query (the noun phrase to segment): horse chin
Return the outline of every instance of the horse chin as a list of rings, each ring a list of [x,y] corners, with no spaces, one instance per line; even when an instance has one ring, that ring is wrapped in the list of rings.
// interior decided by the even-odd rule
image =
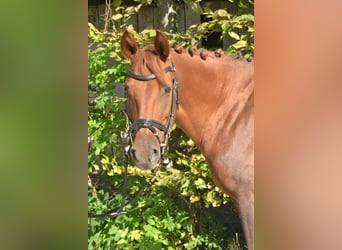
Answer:
[[[158,166],[159,165],[159,161],[155,162],[157,163],[149,163],[151,162],[145,163],[136,163],[137,167],[143,170],[152,170]]]

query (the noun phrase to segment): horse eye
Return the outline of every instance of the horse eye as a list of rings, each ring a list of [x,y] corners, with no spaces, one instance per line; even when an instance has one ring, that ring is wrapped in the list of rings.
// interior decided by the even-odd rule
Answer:
[[[166,92],[167,94],[171,92],[171,88],[168,86],[164,87],[165,94]]]

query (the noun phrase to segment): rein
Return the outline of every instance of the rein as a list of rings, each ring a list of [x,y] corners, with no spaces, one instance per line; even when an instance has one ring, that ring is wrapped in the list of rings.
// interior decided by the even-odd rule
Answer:
[[[156,178],[156,174],[157,172],[155,171],[153,176],[150,181],[150,182],[146,183],[146,184],[132,200],[126,201],[127,194],[128,188],[128,163],[129,157],[127,152],[125,155],[125,164],[124,162],[125,168],[124,177],[123,194],[121,200],[121,204],[119,208],[115,208],[101,214],[96,214],[88,212],[88,218],[95,218],[100,219],[111,218],[128,213],[125,211],[123,211],[124,207],[129,204],[134,204],[143,193],[149,189],[155,180]]]
[[[153,119],[145,118],[140,118],[133,122],[132,127],[129,131],[129,136],[131,145],[133,144],[134,138],[138,131],[142,128],[148,128],[153,134],[157,139],[160,145],[161,158],[161,162],[166,165],[170,162],[167,157],[168,145],[168,140],[171,133],[175,115],[175,108],[179,109],[178,108],[179,104],[179,93],[178,82],[176,76],[176,70],[171,59],[171,65],[163,69],[165,73],[169,72],[173,72],[172,92],[172,96],[171,107],[169,118],[167,124],[165,125]],[[148,81],[153,80],[158,78],[155,74],[142,75],[136,74],[129,68],[127,72],[127,76],[139,81]],[[163,132],[165,137],[163,143],[159,137],[156,128],[157,128]]]

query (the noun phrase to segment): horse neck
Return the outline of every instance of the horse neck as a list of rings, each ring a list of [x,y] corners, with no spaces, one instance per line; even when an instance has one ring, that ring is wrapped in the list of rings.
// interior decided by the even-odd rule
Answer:
[[[172,50],[172,57],[176,70],[177,78],[179,82],[179,99],[180,104],[175,119],[176,123],[200,148],[203,152],[202,142],[205,141],[208,145],[208,138],[204,137],[209,134],[213,134],[213,128],[219,132],[220,127],[216,126],[218,117],[228,115],[223,112],[228,112],[230,105],[235,105],[226,101],[230,99],[234,102],[231,97],[236,95],[243,86],[239,86],[238,82],[245,82],[239,75],[239,69],[235,67],[230,58],[219,58],[211,57],[206,60],[201,59],[200,56],[195,55],[191,56],[187,53],[178,54]],[[220,108],[224,105],[224,109]],[[217,115],[219,111],[221,114]]]

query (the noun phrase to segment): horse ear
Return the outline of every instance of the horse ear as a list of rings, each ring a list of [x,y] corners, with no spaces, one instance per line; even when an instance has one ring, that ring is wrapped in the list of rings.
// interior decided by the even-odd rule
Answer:
[[[123,35],[121,39],[121,50],[124,56],[129,59],[132,60],[134,57],[138,49],[137,43],[135,41],[128,31],[126,30]]]
[[[170,46],[167,38],[165,34],[159,30],[157,30],[156,33],[155,44],[154,42],[155,48],[156,50],[161,59],[161,60],[166,61],[167,57],[168,58],[170,51]]]

